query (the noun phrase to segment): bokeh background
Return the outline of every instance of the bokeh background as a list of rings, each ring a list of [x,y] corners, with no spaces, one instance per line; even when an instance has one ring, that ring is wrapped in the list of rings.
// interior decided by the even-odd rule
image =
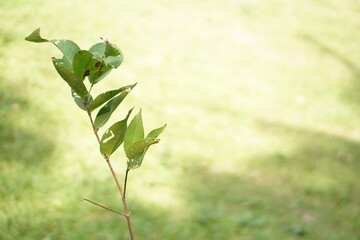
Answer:
[[[57,74],[50,60],[50,56],[62,56],[52,44],[35,44],[24,41],[24,37],[40,26],[43,37],[72,39],[86,50],[103,36],[118,45],[125,54],[125,60],[120,68],[109,75],[94,91],[98,93],[136,82],[140,82],[115,113],[115,119],[122,119],[131,106],[142,107],[146,131],[167,123],[168,127],[163,134],[161,143],[151,148],[141,168],[131,172],[127,195],[137,239],[202,240],[265,240],[294,239],[358,240],[360,234],[360,2],[356,0],[293,0],[182,0],[131,1],[117,0],[100,1],[90,0],[64,1],[26,0],[0,0],[0,240],[128,239],[127,227],[124,219],[80,200],[86,197],[121,211],[118,193],[105,163],[99,154],[86,114],[77,108],[70,96],[69,88]],[[118,152],[112,159],[121,180],[126,163],[124,154]]]

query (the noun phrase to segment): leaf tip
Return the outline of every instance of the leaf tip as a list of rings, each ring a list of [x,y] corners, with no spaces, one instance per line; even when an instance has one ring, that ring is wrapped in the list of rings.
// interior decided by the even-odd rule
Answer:
[[[40,27],[36,29],[31,33],[31,34],[26,37],[25,38],[26,41],[35,42],[35,43],[48,42],[48,40],[47,39],[43,39],[40,35]]]
[[[129,110],[127,115],[125,119],[127,120],[131,114],[133,110],[135,107],[136,106],[133,107]]]

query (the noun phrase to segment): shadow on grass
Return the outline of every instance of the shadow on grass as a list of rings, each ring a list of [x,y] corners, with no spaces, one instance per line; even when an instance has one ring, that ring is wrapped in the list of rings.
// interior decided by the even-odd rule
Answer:
[[[31,126],[27,130],[22,127],[18,126],[18,118],[27,116],[23,112],[29,107],[28,102],[20,97],[16,96],[16,92],[12,91],[4,92],[0,91],[0,115],[2,119],[0,134],[2,141],[0,146],[1,158],[1,163],[20,163],[25,165],[28,167],[42,163],[51,153],[53,151],[54,145],[49,138],[44,137],[39,133],[33,133],[29,130]],[[41,115],[39,111],[37,116]],[[34,116],[30,116],[28,117],[34,118]]]
[[[27,99],[32,96],[26,90],[26,84],[21,84],[19,79],[8,79],[6,74],[9,67],[4,64],[0,66],[0,72],[3,74],[0,77],[0,116],[1,120],[0,129],[0,137],[1,141],[0,148],[0,154],[1,164],[7,163],[8,164],[12,163],[23,164],[29,167],[42,163],[45,158],[50,155],[53,150],[53,144],[50,139],[43,137],[41,133],[33,133],[31,123],[27,126],[19,126],[20,121],[24,122],[24,118],[39,119],[43,116],[41,109],[31,112],[29,110],[29,103]],[[18,39],[13,33],[0,28],[0,48],[5,49],[13,41]],[[2,57],[2,55],[0,51],[0,61]],[[18,71],[21,69],[15,69],[12,71]]]
[[[293,195],[297,206],[304,209],[317,226],[313,231],[321,231],[326,232],[333,231],[340,235],[336,237],[330,238],[330,235],[321,235],[330,239],[337,239],[353,237],[353,239],[360,234],[359,230],[360,222],[357,217],[360,213],[360,185],[358,181],[358,172],[360,168],[360,143],[343,136],[301,128],[280,123],[272,122],[258,121],[259,126],[263,131],[271,136],[276,136],[284,142],[284,146],[291,144],[289,149],[278,149],[267,157],[259,156],[255,158],[256,168],[260,168],[264,174],[265,182],[273,183],[279,187],[289,187],[288,191],[294,192],[289,195]]]
[[[356,104],[358,107],[360,103],[360,67],[359,63],[355,63],[351,57],[345,56],[335,49],[329,46],[325,43],[313,36],[306,34],[304,34],[299,37],[307,43],[315,47],[323,54],[331,57],[336,60],[348,69],[351,76],[350,83],[345,87],[345,91],[342,95],[343,99],[351,102]]]
[[[0,131],[0,140],[1,138],[0,150],[0,239],[19,239],[10,237],[9,232],[16,232],[21,235],[24,232],[21,239],[26,239],[27,231],[25,222],[22,222],[22,217],[26,211],[23,205],[17,204],[27,202],[32,203],[40,191],[38,187],[44,185],[42,177],[49,167],[49,157],[52,153],[54,149],[54,145],[50,138],[44,136],[40,133],[32,131],[33,118],[41,118],[41,109],[37,111],[38,115],[34,116],[30,116],[29,125],[24,127],[20,122],[27,123],[22,118],[26,117],[30,107],[28,101],[9,84],[1,81],[0,86],[0,116],[1,120]],[[34,209],[36,206],[29,205],[27,209]],[[31,222],[31,217],[26,221]],[[33,217],[38,213],[35,211]],[[24,225],[18,224],[19,222]]]
[[[357,217],[360,212],[360,188],[357,180],[360,155],[360,144],[343,137],[287,125],[283,123],[259,121],[258,126],[264,133],[281,140],[287,146],[292,147],[282,149],[276,148],[273,153],[253,156],[249,163],[249,172],[215,170],[204,164],[205,159],[197,162],[188,161],[192,156],[184,160],[182,165],[183,171],[179,175],[178,191],[182,192],[188,209],[182,218],[175,217],[165,210],[143,203],[137,199],[129,199],[130,207],[134,210],[133,221],[135,233],[138,239],[156,240],[161,239],[170,239],[174,240],[189,239],[197,240],[204,239],[214,240],[221,239],[233,240],[288,239],[323,239],[332,240],[339,239],[356,240],[359,233],[359,221]],[[84,206],[70,201],[59,208],[53,206],[41,208],[18,222],[13,236],[25,239],[109,239],[129,239],[125,220],[104,210],[91,206]],[[108,179],[97,184],[97,196],[113,196],[113,188],[108,188]],[[118,206],[119,200],[117,194],[109,204]],[[37,214],[45,217],[31,221],[32,214]],[[63,210],[69,213],[64,215]]]
[[[31,131],[31,126],[29,123],[28,130],[19,124],[22,117],[27,117],[27,113],[30,104],[22,97],[8,84],[2,82],[0,85],[1,89],[0,94],[0,116],[1,120],[0,131],[0,137],[1,141],[0,148],[0,199],[17,199],[22,198],[23,191],[30,191],[33,177],[48,167],[48,157],[53,152],[54,146],[53,142],[39,133],[35,133]],[[29,117],[33,118],[41,116],[41,110],[38,110],[39,115]]]
[[[186,193],[186,201],[191,210],[185,222],[169,222],[169,217],[154,214],[150,214],[150,220],[159,222],[162,231],[173,227],[173,231],[165,235],[164,239],[295,239],[299,236],[303,239],[358,239],[360,222],[357,217],[360,213],[360,185],[358,181],[358,172],[360,168],[360,143],[340,136],[278,123],[259,121],[258,126],[267,134],[284,142],[284,146],[292,146],[288,148],[276,148],[273,153],[256,155],[247,161],[249,165],[249,171],[244,173],[235,169],[231,172],[213,169],[209,166],[195,163],[187,158],[188,165],[184,166],[184,175],[180,176],[180,189]],[[158,218],[167,220],[162,222]],[[197,161],[203,163],[207,161]]]
[[[356,172],[360,167],[360,143],[344,136],[336,135],[310,129],[302,128],[274,122],[259,121],[258,125],[265,134],[270,134],[270,136],[276,136],[284,142],[284,146],[291,146],[287,148],[280,149],[270,156],[268,156],[271,161],[264,160],[261,163],[280,170],[284,169],[288,171],[294,171],[298,173],[302,173],[307,175],[316,174],[333,179],[343,180],[347,177],[356,176]]]

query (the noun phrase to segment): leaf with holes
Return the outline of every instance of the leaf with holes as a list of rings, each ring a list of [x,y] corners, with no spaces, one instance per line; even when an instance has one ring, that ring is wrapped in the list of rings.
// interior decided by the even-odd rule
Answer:
[[[70,40],[62,39],[54,39],[49,41],[52,43],[64,54],[62,59],[65,67],[69,69],[73,69],[73,61],[75,54],[81,50],[77,44]]]
[[[87,111],[85,104],[85,103],[73,89],[71,89],[71,94],[73,98],[74,101],[79,108],[85,111]],[[89,105],[90,104],[93,100],[91,95],[89,95],[88,100],[87,100]]]
[[[133,109],[130,109],[125,119],[122,120],[112,125],[103,135],[100,142],[100,152],[104,155],[110,156],[122,143],[124,139],[124,137],[127,127],[127,121]]]
[[[91,84],[95,84],[102,80],[103,79],[111,72],[112,68],[110,65],[104,65],[106,64],[102,65],[101,66],[98,71],[88,77],[89,81]]]
[[[81,99],[86,100],[88,99],[89,94],[85,86],[81,80],[77,78],[73,72],[64,66],[63,61],[60,59],[52,59],[53,63],[53,64],[55,68],[59,74],[68,84],[81,98]]]
[[[94,57],[94,56],[91,52],[84,50],[82,50],[75,54],[73,62],[73,67],[75,75],[80,79],[84,80],[85,77],[94,74],[99,71],[100,68],[102,64],[104,64],[101,59]]]
[[[131,161],[131,162],[136,163],[137,167],[140,167],[141,165],[145,155],[150,146],[150,145],[144,149],[141,154],[136,155]],[[145,139],[157,138],[164,130],[166,128],[167,124],[165,124],[165,125],[159,128],[153,130],[149,133]]]
[[[123,60],[123,55],[120,49],[116,46],[112,44],[107,41],[99,43],[98,43],[92,46],[88,51],[94,54],[94,56],[101,57],[106,64],[99,69],[100,70],[93,75],[90,75],[89,78],[90,83],[95,84],[101,80],[108,74],[109,74],[112,69],[120,66]]]
[[[145,150],[146,149],[151,145],[158,143],[160,140],[161,139],[153,138],[146,138],[137,141],[132,144],[127,148],[126,153],[128,160],[127,165],[128,163],[128,169],[133,169],[137,168],[141,166],[142,160],[144,158],[137,158],[137,156],[141,156]]]

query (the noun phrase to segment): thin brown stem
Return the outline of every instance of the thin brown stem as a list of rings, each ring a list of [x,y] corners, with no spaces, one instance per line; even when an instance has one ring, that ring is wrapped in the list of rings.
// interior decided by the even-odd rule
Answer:
[[[92,118],[90,110],[89,111],[88,107],[86,102],[86,107],[89,119],[91,123],[91,125],[93,129],[93,131],[96,137],[99,144],[100,144],[100,139],[98,133],[98,129],[95,127],[94,122]]]
[[[127,220],[128,227],[131,240],[135,240],[131,224],[131,220],[130,218],[131,212],[129,212],[126,201],[125,195],[125,191],[123,192],[122,188],[119,182],[115,172],[110,161],[110,160],[109,156],[105,155],[103,155],[103,157],[106,161],[111,172],[114,180],[117,186],[119,192],[121,196],[121,198],[125,212],[125,216]],[[91,115],[91,112],[88,107],[88,103],[85,103],[86,108],[89,119],[94,133],[99,144],[101,143],[98,133],[98,129],[95,127],[94,122]],[[126,174],[127,176],[127,171]]]
[[[123,192],[121,186],[114,170],[111,164],[109,157],[107,155],[103,155],[103,156],[105,159],[111,172],[113,177],[118,189],[122,199],[123,196]]]
[[[81,201],[86,201],[102,208],[110,211],[123,216],[125,217],[129,216],[125,214],[112,209],[97,203],[88,199],[84,199]]]
[[[131,223],[130,216],[131,212],[130,211],[128,217],[126,217],[128,225],[130,237],[131,237],[131,240],[135,240],[135,239],[132,228]]]

